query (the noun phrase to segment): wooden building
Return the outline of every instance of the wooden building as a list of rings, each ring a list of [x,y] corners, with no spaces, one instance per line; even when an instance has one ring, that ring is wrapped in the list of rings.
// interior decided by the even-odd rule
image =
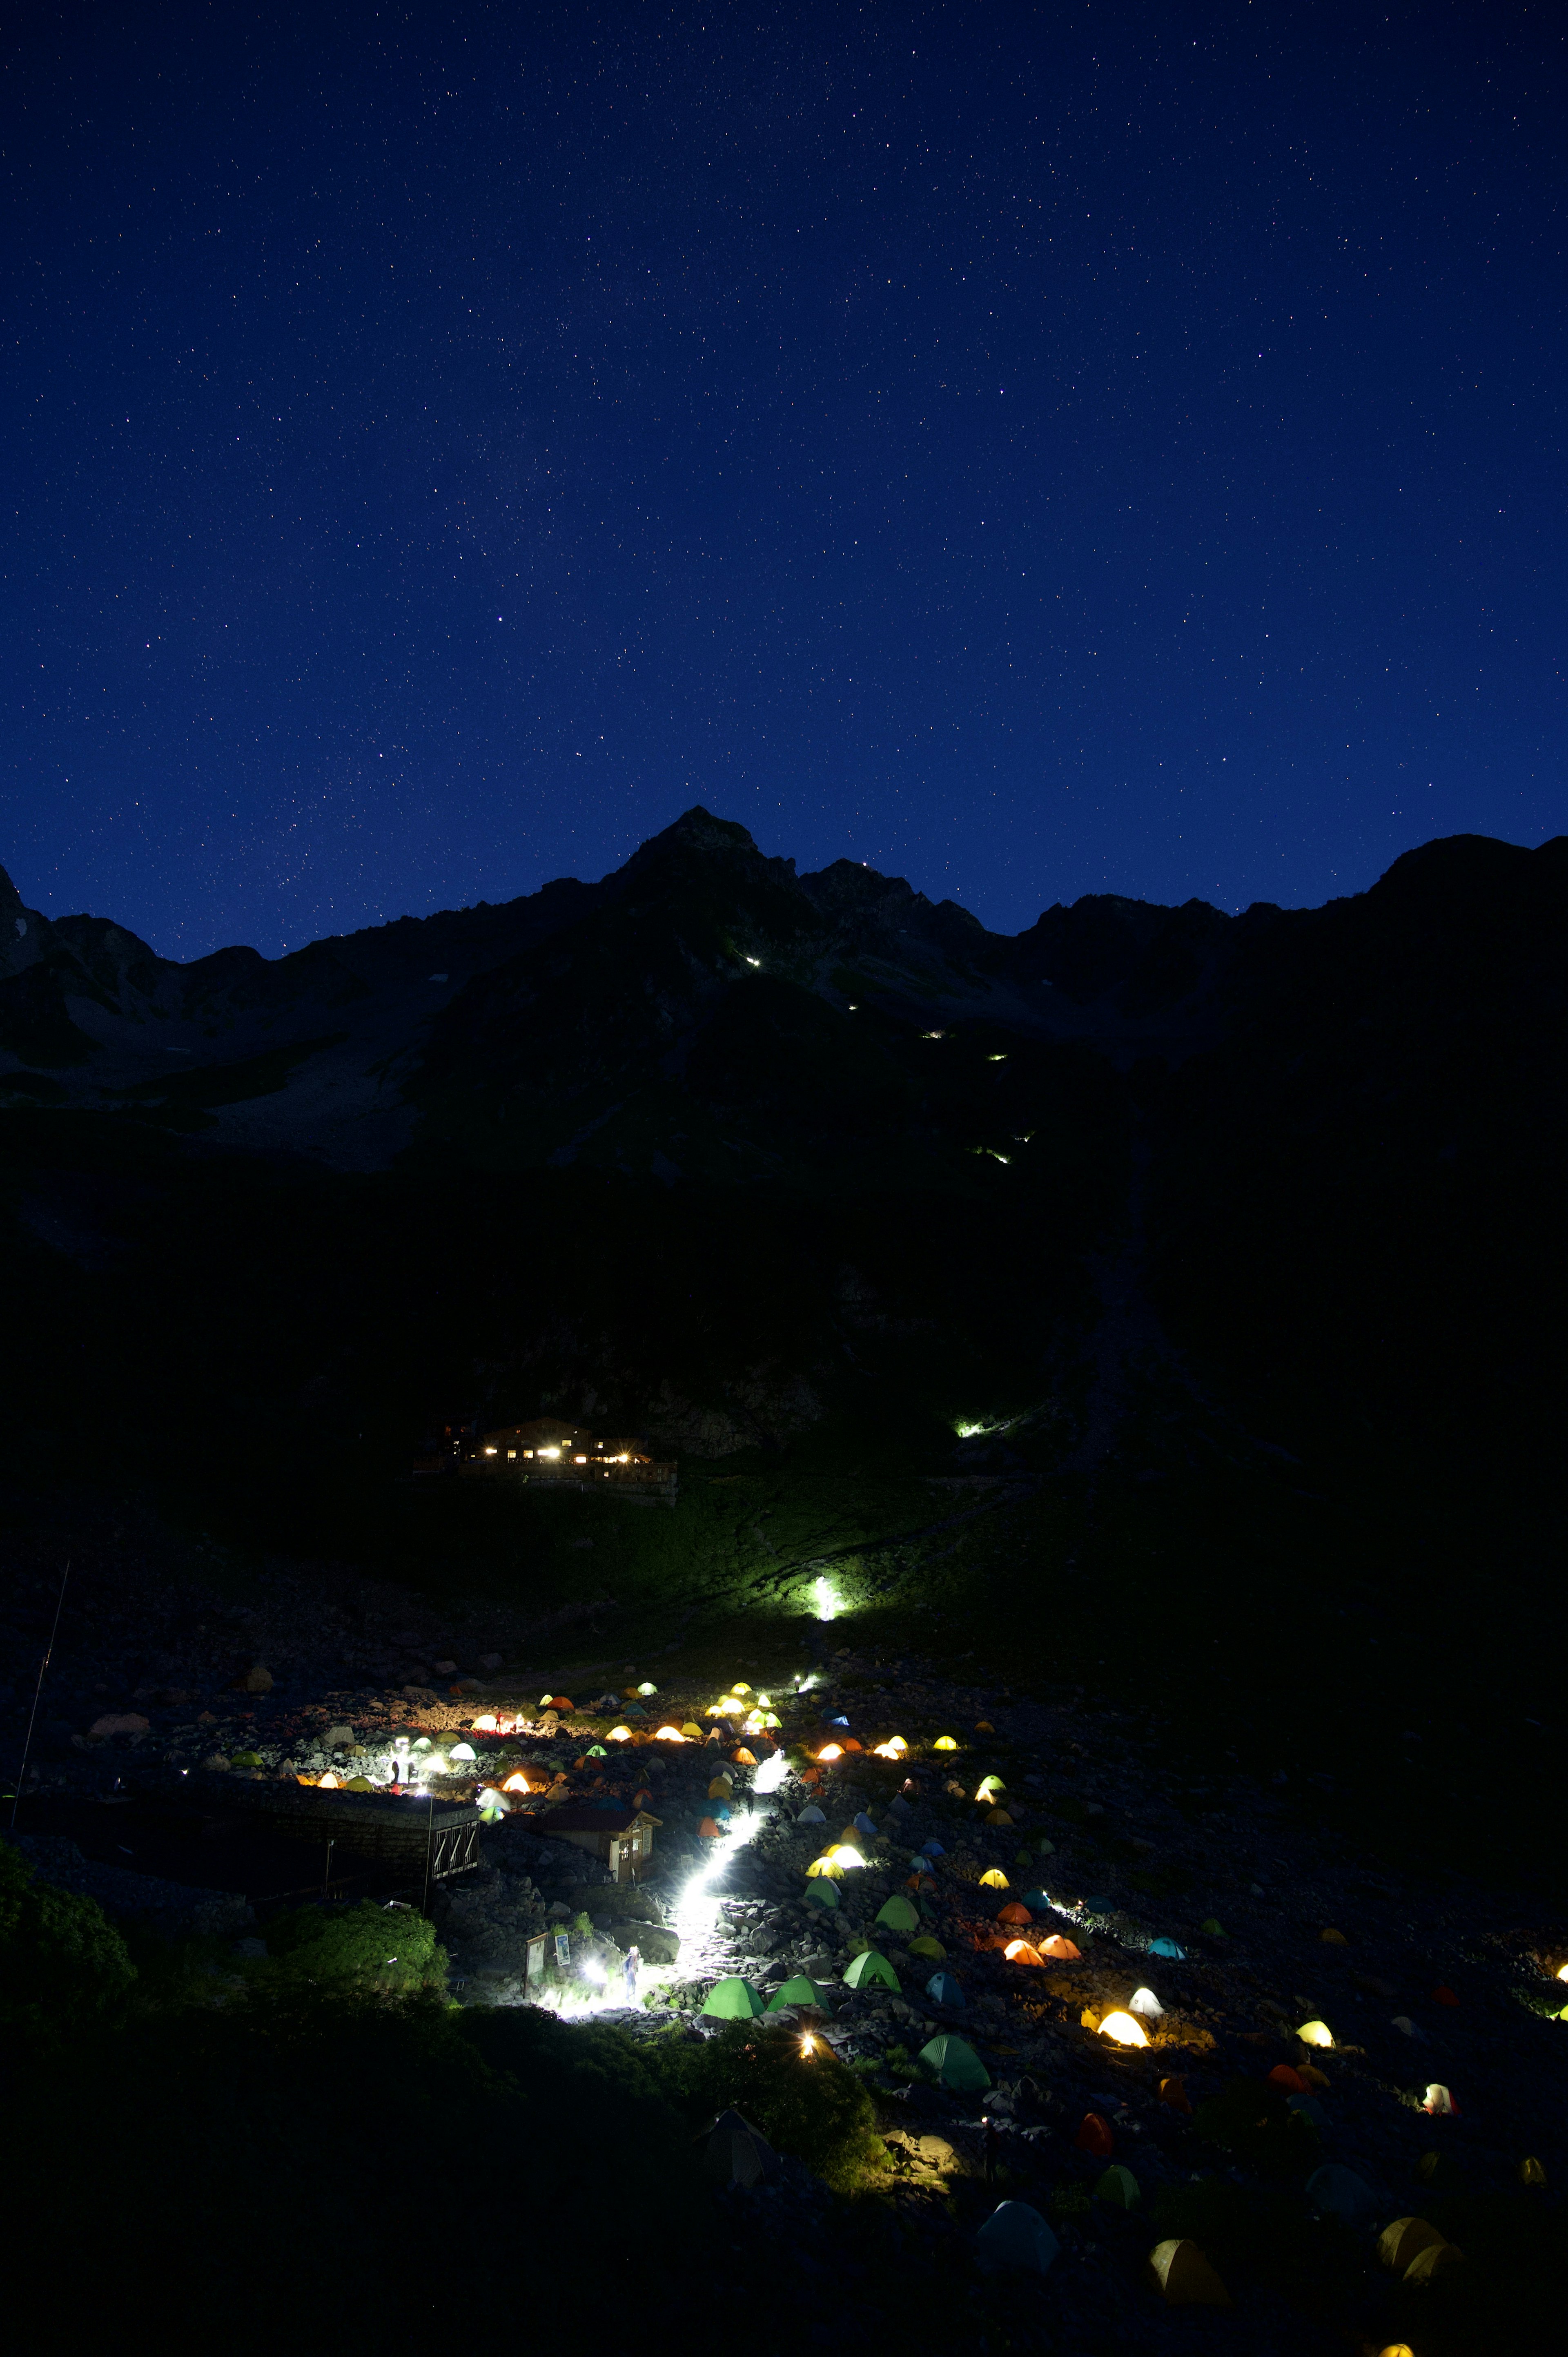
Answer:
[[[654,1829],[662,1822],[643,1810],[628,1807],[601,1808],[589,1805],[567,1805],[538,1813],[532,1820],[538,1831],[549,1838],[564,1840],[599,1858],[609,1867],[614,1881],[635,1882],[646,1869],[652,1854]]]

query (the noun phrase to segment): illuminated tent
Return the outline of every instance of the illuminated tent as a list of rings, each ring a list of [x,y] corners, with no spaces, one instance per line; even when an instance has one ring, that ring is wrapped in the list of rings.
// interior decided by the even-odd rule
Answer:
[[[932,1975],[926,1987],[926,1996],[934,2004],[954,2008],[961,2008],[965,2002],[961,1986],[955,1975],[945,1971],[939,1971]]]
[[[897,1994],[900,1993],[900,1985],[893,1966],[875,1950],[866,1950],[853,1959],[843,1975],[844,1986],[857,1990],[874,1984],[882,1984]]]
[[[1001,2203],[977,2232],[974,2247],[975,2262],[985,2274],[1006,2270],[1045,2275],[1060,2251],[1057,2237],[1039,2212],[1025,2202],[1010,2201]]]
[[[920,1919],[918,1910],[908,1900],[896,1893],[886,1900],[874,1920],[877,1924],[890,1930],[906,1932],[918,1931]]]
[[[999,1868],[993,1867],[983,1872],[979,1878],[982,1887],[1004,1889],[1009,1887],[1008,1879],[1003,1871]]]
[[[1073,1942],[1062,1935],[1052,1934],[1040,1943],[1042,1954],[1058,1961],[1079,1961],[1080,1952]]]
[[[702,2009],[704,2016],[724,2019],[754,2018],[762,2015],[766,2009],[762,1996],[751,1983],[740,1976],[729,1976],[717,1981],[708,1994]]]
[[[957,2092],[981,2092],[993,2084],[983,2062],[968,2042],[950,2032],[941,2032],[920,2050],[919,2060],[929,2065],[942,2084]]]
[[[1148,1951],[1150,1954],[1171,1960],[1184,1960],[1186,1951],[1170,1938],[1161,1937],[1151,1942]]]
[[[819,1984],[803,1975],[795,1975],[785,1982],[771,1995],[767,2007],[768,2012],[772,2013],[789,2007],[811,2007],[831,2015],[833,2009],[828,1991]]]

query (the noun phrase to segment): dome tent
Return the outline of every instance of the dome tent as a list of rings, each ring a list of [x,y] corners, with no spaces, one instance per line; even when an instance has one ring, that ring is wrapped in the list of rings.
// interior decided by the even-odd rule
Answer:
[[[1150,2255],[1145,2271],[1151,2286],[1169,2305],[1197,2304],[1227,2307],[1232,2305],[1228,2292],[1202,2250],[1189,2239],[1174,2239],[1160,2243]]]
[[[875,1918],[875,1923],[890,1930],[907,1932],[918,1931],[920,1918],[914,1905],[900,1894],[896,1893],[886,1900]]]
[[[985,2274],[1008,2269],[1045,2275],[1059,2252],[1058,2238],[1038,2211],[1025,2202],[1010,2201],[1001,2203],[981,2227],[975,2238],[975,2261]]]
[[[988,2072],[972,2045],[951,2033],[942,2032],[922,2048],[918,2059],[930,2067],[942,2085],[958,2092],[982,2092],[993,2084]]]
[[[755,2018],[765,2011],[764,1999],[753,1985],[740,1976],[728,1976],[716,1982],[710,1990],[702,2008],[703,2016],[724,2019]]]
[[[1379,2206],[1373,2191],[1359,2176],[1341,2163],[1328,2163],[1317,2169],[1306,2180],[1305,2195],[1317,2212],[1337,2218],[1347,2225],[1358,2226],[1370,2220]]]
[[[845,1986],[858,1990],[875,1984],[881,1984],[899,1995],[900,1986],[896,1973],[888,1961],[876,1951],[869,1949],[854,1958],[843,1974]]]
[[[831,2015],[833,2009],[829,1993],[825,1988],[804,1975],[797,1975],[787,1980],[775,1989],[768,2002],[767,2012],[773,2013],[788,2007],[807,2006]]]
[[[831,1910],[838,1909],[841,1903],[838,1890],[833,1882],[824,1877],[808,1881],[804,1894],[805,1903]]]
[[[947,1971],[939,1971],[932,1975],[926,1987],[926,1995],[932,2003],[953,2008],[961,2008],[965,2002],[961,1986],[956,1976]]]
[[[704,2141],[702,2165],[703,2175],[724,2186],[753,2187],[778,2178],[780,2162],[760,2134],[735,2110],[725,2109],[714,2122]]]

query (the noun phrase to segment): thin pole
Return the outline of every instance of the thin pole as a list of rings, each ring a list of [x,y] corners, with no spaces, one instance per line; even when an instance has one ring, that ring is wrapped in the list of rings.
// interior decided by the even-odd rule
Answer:
[[[22,1786],[25,1777],[44,1677],[52,1656],[71,1564],[69,1557],[64,1566],[57,1605],[47,1650],[40,1664],[26,1735],[17,1781],[17,1790],[14,1797],[8,1829],[14,1833]]]
[[[326,1864],[323,1889],[323,1897],[324,1900],[328,1897],[331,1873],[331,1860],[333,1849],[335,1846],[335,1837],[329,1836],[327,1843]]]
[[[434,1820],[435,1792],[433,1785],[430,1792],[426,1853],[422,1911],[427,1912],[431,1873],[431,1865],[434,1833]]]

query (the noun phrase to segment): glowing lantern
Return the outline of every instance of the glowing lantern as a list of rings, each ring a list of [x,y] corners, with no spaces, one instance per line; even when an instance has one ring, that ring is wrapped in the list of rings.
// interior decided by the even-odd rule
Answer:
[[[1044,1954],[1058,1961],[1076,1961],[1080,1959],[1080,1952],[1073,1942],[1062,1935],[1053,1934],[1041,1943]]]
[[[680,1743],[687,1738],[682,1730],[671,1725],[663,1725],[656,1730],[655,1739]]]
[[[631,1739],[632,1730],[623,1723],[609,1730],[608,1741],[624,1742]]]
[[[985,1871],[980,1878],[980,1882],[983,1887],[1004,1889],[1009,1888],[1008,1878],[1000,1868],[993,1867]]]
[[[1326,2024],[1317,2018],[1307,2022],[1299,2029],[1296,2034],[1302,2043],[1314,2048],[1331,2049],[1335,2043],[1333,2036]]]
[[[947,1752],[956,1751],[960,1747],[954,1738],[945,1736],[936,1738],[932,1747],[934,1750]]]
[[[1020,1937],[1008,1943],[1004,1951],[1005,1961],[1024,1965],[1041,1965],[1044,1960],[1037,1950],[1027,1941]]]
[[[842,1748],[834,1743],[830,1743],[820,1750],[817,1756],[820,1762],[831,1762],[843,1757]]]
[[[801,2034],[799,2043],[800,2051],[803,2056],[810,2057],[817,2051],[817,2040],[814,2035],[809,2031]]]
[[[501,1788],[503,1792],[528,1792],[531,1789],[522,1771],[517,1771],[505,1781]]]
[[[1142,2021],[1131,2011],[1118,2009],[1107,2014],[1099,2026],[1100,2034],[1121,2047],[1146,2047],[1150,2041]]]

